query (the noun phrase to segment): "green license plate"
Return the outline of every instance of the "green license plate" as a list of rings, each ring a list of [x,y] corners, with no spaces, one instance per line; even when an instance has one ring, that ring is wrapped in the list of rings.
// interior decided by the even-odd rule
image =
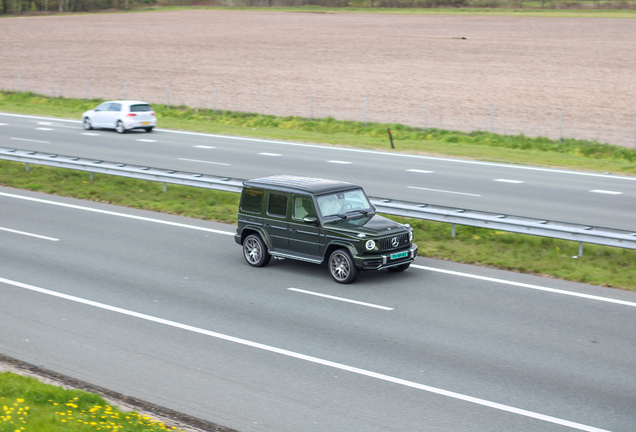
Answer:
[[[390,255],[390,257],[393,261],[393,259],[397,259],[401,258],[406,257],[408,256],[408,252],[400,252],[402,253],[397,253]]]

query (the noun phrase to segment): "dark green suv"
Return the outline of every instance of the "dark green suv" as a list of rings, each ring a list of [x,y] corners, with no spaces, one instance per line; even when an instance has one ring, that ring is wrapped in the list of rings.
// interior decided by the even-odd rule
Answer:
[[[278,175],[245,181],[239,206],[236,242],[242,246],[245,259],[251,266],[258,267],[266,265],[272,257],[293,259],[320,264],[327,261],[330,272],[335,281],[346,284],[355,281],[361,270],[376,270],[386,268],[391,271],[398,272],[407,269],[417,255],[417,245],[413,244],[413,230],[408,224],[403,225],[376,214],[375,209],[361,187],[347,182],[285,175]]]

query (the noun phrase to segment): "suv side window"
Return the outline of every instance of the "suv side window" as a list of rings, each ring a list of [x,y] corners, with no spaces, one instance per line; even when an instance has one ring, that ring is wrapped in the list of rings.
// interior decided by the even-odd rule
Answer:
[[[257,213],[261,213],[264,193],[262,190],[254,189],[249,189],[245,188],[241,196],[240,209],[249,212]]]
[[[119,103],[112,103],[109,108],[109,111],[113,111],[120,112],[121,110],[122,105]]]
[[[287,205],[288,199],[287,195],[276,194],[274,193],[270,193],[269,198],[268,210],[268,214],[274,216],[285,217],[287,214]]]
[[[313,203],[311,198],[307,197],[297,197],[294,199],[293,218],[296,220],[302,220],[306,217],[316,217],[316,212],[315,212]]]

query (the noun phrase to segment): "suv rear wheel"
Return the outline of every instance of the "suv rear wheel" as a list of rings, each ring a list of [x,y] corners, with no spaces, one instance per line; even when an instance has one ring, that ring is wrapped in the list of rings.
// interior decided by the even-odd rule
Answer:
[[[243,251],[245,259],[251,266],[258,267],[265,266],[271,260],[271,256],[268,252],[266,246],[261,238],[258,234],[250,234],[245,239],[243,243]]]
[[[346,284],[354,282],[357,278],[359,274],[359,270],[355,265],[350,253],[345,249],[337,249],[330,255],[328,263],[330,272],[334,280],[339,283]]]

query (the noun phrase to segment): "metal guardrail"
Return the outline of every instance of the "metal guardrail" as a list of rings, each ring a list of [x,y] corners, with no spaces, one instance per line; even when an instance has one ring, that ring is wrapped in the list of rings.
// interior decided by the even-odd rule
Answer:
[[[243,180],[225,177],[157,168],[141,165],[136,165],[105,161],[97,159],[75,157],[25,150],[5,148],[0,148],[0,159],[22,162],[29,164],[45,165],[54,167],[71,169],[140,179],[160,182],[174,184],[184,185],[241,193]]]
[[[579,256],[582,256],[582,244],[587,243],[631,249],[636,249],[636,232],[516,216],[395,200],[382,198],[369,197],[378,212],[393,215],[448,223],[453,224],[453,236],[455,231],[455,225],[464,225],[573,241],[579,241]],[[155,181],[166,183],[183,185],[241,193],[243,180],[233,178],[171,170],[91,159],[9,148],[0,148],[0,159],[26,163],[27,169],[29,164],[43,165]]]

